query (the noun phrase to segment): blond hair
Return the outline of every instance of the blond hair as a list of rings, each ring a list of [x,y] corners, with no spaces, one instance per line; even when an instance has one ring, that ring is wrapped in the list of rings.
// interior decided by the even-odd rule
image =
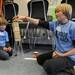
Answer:
[[[57,11],[58,10],[62,11],[65,16],[69,19],[71,18],[72,12],[72,6],[69,4],[64,3],[57,5],[55,10]]]
[[[7,21],[4,16],[0,16],[0,26],[3,25],[7,25],[8,22]]]

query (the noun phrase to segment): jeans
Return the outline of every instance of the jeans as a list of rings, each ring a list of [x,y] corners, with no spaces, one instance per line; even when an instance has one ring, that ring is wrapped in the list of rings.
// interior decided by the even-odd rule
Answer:
[[[3,60],[8,60],[10,57],[11,55],[12,57],[13,51],[9,52],[3,51],[5,50],[0,49],[0,59]]]
[[[51,75],[55,75],[59,72],[65,70],[65,69],[73,67],[75,64],[75,62],[71,60],[71,59],[67,57],[53,58],[52,57],[53,51],[49,52],[44,54],[42,54],[37,57],[37,61],[39,65],[43,66],[44,70],[48,73],[47,74]]]

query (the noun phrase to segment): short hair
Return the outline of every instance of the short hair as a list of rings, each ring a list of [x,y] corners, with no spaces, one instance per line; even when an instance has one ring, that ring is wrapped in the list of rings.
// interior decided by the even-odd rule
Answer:
[[[7,25],[8,22],[7,21],[4,16],[0,16],[0,26],[3,25]]]
[[[72,6],[71,5],[66,3],[62,3],[62,4],[57,5],[55,11],[59,10],[62,11],[65,16],[69,19],[71,19],[72,13]]]

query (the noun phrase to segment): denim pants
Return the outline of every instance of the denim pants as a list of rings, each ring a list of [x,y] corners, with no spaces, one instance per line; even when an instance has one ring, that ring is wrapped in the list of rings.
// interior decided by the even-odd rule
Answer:
[[[0,59],[3,60],[8,60],[10,57],[10,55],[11,57],[13,52],[11,51],[12,52],[8,52],[4,51],[1,47],[0,49]]]
[[[75,64],[75,62],[70,59],[71,58],[66,57],[54,58],[56,59],[52,58],[53,51],[49,52],[44,54],[42,54],[37,57],[37,61],[39,65],[43,66],[44,70],[46,71],[48,75],[55,75],[59,72],[61,72],[61,71],[66,69],[69,68],[73,67]]]

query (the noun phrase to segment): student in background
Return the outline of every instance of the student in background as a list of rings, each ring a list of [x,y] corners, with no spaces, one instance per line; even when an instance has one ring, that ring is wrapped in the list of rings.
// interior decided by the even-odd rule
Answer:
[[[55,50],[52,51],[47,53],[43,54],[37,56],[37,61],[39,65],[43,66],[43,67],[47,73],[49,75],[56,75],[56,73],[57,73],[68,68],[70,68],[74,66],[75,64],[75,22],[71,21],[70,18],[71,20],[72,10],[72,6],[70,4],[62,3],[64,4],[60,4],[56,6],[55,12],[57,20],[57,21],[50,22],[46,22],[39,19],[30,18],[30,17],[21,16],[17,16],[13,18],[15,21],[21,20],[25,21],[29,21],[33,25],[41,26],[54,32],[55,34]]]
[[[9,59],[10,57],[10,55],[11,57],[13,52],[12,49],[9,44],[8,34],[5,30],[7,23],[6,19],[2,16],[0,16],[0,59],[5,60]]]

